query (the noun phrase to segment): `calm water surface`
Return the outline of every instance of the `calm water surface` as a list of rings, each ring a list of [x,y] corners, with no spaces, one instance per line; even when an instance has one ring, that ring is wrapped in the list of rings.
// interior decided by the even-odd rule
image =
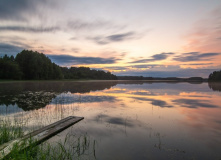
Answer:
[[[85,119],[54,137],[48,141],[56,141],[64,139],[66,134],[82,135],[86,134],[92,139],[96,141],[96,156],[91,156],[91,159],[99,159],[103,160],[112,159],[209,159],[221,159],[221,85],[204,83],[199,84],[181,83],[158,83],[127,81],[102,81],[98,82],[29,82],[7,83],[0,83],[0,119],[4,118],[13,119],[24,124],[25,131],[28,132],[36,129],[71,115],[79,116],[83,116]]]

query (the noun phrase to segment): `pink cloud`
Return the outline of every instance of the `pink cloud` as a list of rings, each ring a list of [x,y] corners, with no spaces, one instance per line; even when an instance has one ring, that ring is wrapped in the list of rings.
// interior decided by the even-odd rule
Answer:
[[[221,5],[220,7],[213,11],[208,17],[203,20],[199,21],[191,32],[185,38],[187,39],[188,43],[184,48],[185,51],[189,51],[208,52],[221,52],[221,9]]]

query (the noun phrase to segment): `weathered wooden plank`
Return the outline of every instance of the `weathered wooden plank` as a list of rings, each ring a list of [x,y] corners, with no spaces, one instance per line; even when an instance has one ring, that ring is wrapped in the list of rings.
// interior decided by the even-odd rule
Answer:
[[[13,146],[16,144],[20,146],[22,146],[20,145],[29,138],[30,138],[36,143],[34,144],[38,144],[53,136],[67,128],[76,123],[84,119],[83,117],[79,117],[71,116],[56,122],[47,126],[32,132],[26,135],[21,138],[8,142],[7,145],[2,145],[0,151],[0,159],[2,159],[6,156],[9,155],[12,150]],[[21,150],[26,148],[30,145],[28,141],[20,148]]]
[[[32,137],[39,133],[51,128],[56,126],[59,125],[59,124],[64,122],[70,119],[74,118],[74,116],[70,116],[68,117],[67,117],[61,120],[51,124],[47,126],[43,127],[28,134],[27,134],[21,138],[19,139],[22,139]],[[10,141],[0,146],[0,151],[4,148],[8,146],[8,145],[14,141],[18,140],[16,139],[11,141]]]
[[[75,118],[81,118],[79,117],[78,117],[71,116],[67,117],[63,119],[49,125],[41,128],[30,133],[24,136],[23,138],[27,138],[32,137],[46,130],[54,127],[61,124],[62,123],[68,120]]]

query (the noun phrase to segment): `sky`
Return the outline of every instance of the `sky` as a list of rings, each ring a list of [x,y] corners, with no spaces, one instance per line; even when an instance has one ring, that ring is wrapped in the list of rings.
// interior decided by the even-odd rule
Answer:
[[[24,49],[36,51],[46,54],[52,61],[61,66],[72,67],[78,67],[83,66],[101,70],[109,71],[114,74],[120,76],[174,77],[194,77],[198,76],[206,78],[215,70],[221,70],[221,0],[104,0],[20,0],[0,0],[0,57],[6,54],[15,56]]]

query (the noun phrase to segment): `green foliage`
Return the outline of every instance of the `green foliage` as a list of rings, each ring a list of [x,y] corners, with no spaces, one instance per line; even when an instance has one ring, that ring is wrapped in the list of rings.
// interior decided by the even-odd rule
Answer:
[[[116,80],[117,78],[117,77],[109,72],[105,72],[101,70],[93,70],[88,67],[72,67],[68,69],[67,67],[62,67],[61,69],[65,79],[94,79],[111,80]]]
[[[13,56],[9,57],[6,54],[5,56],[1,58],[0,56],[0,79],[16,79],[14,80],[21,79],[22,77],[22,73],[19,66],[16,62]]]
[[[23,78],[24,79],[29,79],[40,80],[47,79],[62,79],[62,74],[59,66],[54,63],[50,62],[52,61],[42,53],[40,53],[32,51],[26,50],[24,50],[20,53],[18,53],[15,59],[21,68],[22,72],[24,73]]]
[[[2,160],[13,160],[17,159],[26,160],[32,160],[37,159],[34,157],[36,157],[40,149],[40,147],[38,146],[36,146],[36,142],[34,141],[32,137],[31,137],[27,139],[26,139],[20,143],[15,143],[13,146],[11,151],[9,155],[8,155]]]
[[[217,81],[221,82],[221,70],[219,71],[215,71],[209,75],[208,81]]]
[[[15,120],[13,125],[12,121],[8,120],[2,120],[1,118],[0,123],[0,145],[4,143],[9,142],[9,141],[20,137],[23,136],[23,133],[22,126],[17,122]]]
[[[50,143],[46,142],[39,145],[37,145],[36,141],[31,137],[25,140],[20,143],[15,143],[12,148],[11,153],[2,159],[5,160],[12,160],[16,159],[29,160],[57,160],[70,159],[68,160],[75,159],[96,159],[96,142],[97,141],[93,140],[93,147],[92,145],[90,137],[86,135],[78,137],[74,136],[76,135],[71,135],[67,134],[63,143],[60,139],[60,141],[55,143]]]
[[[16,57],[14,58],[13,56],[9,57],[6,54],[4,57],[0,58],[0,79],[14,79],[35,80],[42,80],[67,79],[94,79],[111,80],[115,80],[118,78],[117,77],[109,72],[105,72],[101,70],[91,70],[90,68],[86,67],[73,67],[69,68],[65,67],[61,67],[54,63],[52,63],[50,59],[42,53],[38,53],[37,51],[25,50],[21,51],[23,52],[18,53]]]

